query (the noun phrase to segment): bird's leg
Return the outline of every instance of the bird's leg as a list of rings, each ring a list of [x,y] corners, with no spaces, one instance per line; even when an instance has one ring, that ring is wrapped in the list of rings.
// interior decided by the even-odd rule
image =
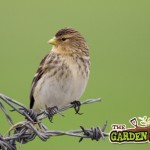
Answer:
[[[47,107],[46,105],[46,111],[45,112],[49,119],[52,124],[53,117],[56,113],[57,115],[58,110],[58,107],[57,106],[51,107]]]
[[[73,105],[73,106],[75,110],[76,114],[82,115],[84,113],[79,113],[81,104],[80,101],[76,101],[76,100],[70,103]]]

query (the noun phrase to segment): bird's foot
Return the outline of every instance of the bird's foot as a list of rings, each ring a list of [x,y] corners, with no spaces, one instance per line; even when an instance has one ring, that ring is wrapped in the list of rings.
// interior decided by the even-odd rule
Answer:
[[[26,119],[31,121],[31,120],[35,122],[37,122],[38,121],[37,116],[38,118],[38,114],[31,109],[26,109],[25,112],[28,116],[26,116]]]
[[[53,117],[56,113],[57,115],[58,109],[58,107],[57,106],[51,107],[47,107],[46,105],[46,111],[45,112],[48,117],[48,118],[52,124]]]
[[[76,101],[76,100],[70,103],[73,105],[73,106],[75,110],[76,114],[82,115],[84,113],[79,113],[81,104],[80,101]]]

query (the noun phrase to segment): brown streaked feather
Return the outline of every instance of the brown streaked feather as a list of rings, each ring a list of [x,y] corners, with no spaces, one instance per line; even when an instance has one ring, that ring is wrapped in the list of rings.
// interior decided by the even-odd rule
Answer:
[[[32,86],[30,94],[30,108],[31,110],[34,104],[34,100],[35,102],[33,94],[34,93],[34,89],[38,81],[42,76],[44,72],[43,65],[45,61],[49,54],[47,54],[42,60],[40,63],[40,65],[37,71],[35,76],[34,77],[32,81]]]

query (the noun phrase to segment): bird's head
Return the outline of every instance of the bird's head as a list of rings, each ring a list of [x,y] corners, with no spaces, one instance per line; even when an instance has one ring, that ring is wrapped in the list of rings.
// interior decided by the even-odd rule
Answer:
[[[59,30],[52,39],[49,40],[48,43],[53,45],[54,46],[52,50],[58,53],[68,54],[75,53],[79,54],[88,55],[88,47],[86,42],[84,38],[79,32],[72,28],[64,28],[60,30]]]

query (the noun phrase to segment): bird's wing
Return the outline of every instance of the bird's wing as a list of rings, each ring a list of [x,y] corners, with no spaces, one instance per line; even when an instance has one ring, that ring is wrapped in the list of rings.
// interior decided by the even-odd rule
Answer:
[[[49,54],[47,54],[42,60],[40,63],[39,67],[32,81],[32,85],[30,95],[30,109],[32,109],[34,104],[34,100],[35,102],[33,94],[34,93],[34,89],[38,81],[42,76],[45,71],[45,69],[44,65],[45,61]]]

